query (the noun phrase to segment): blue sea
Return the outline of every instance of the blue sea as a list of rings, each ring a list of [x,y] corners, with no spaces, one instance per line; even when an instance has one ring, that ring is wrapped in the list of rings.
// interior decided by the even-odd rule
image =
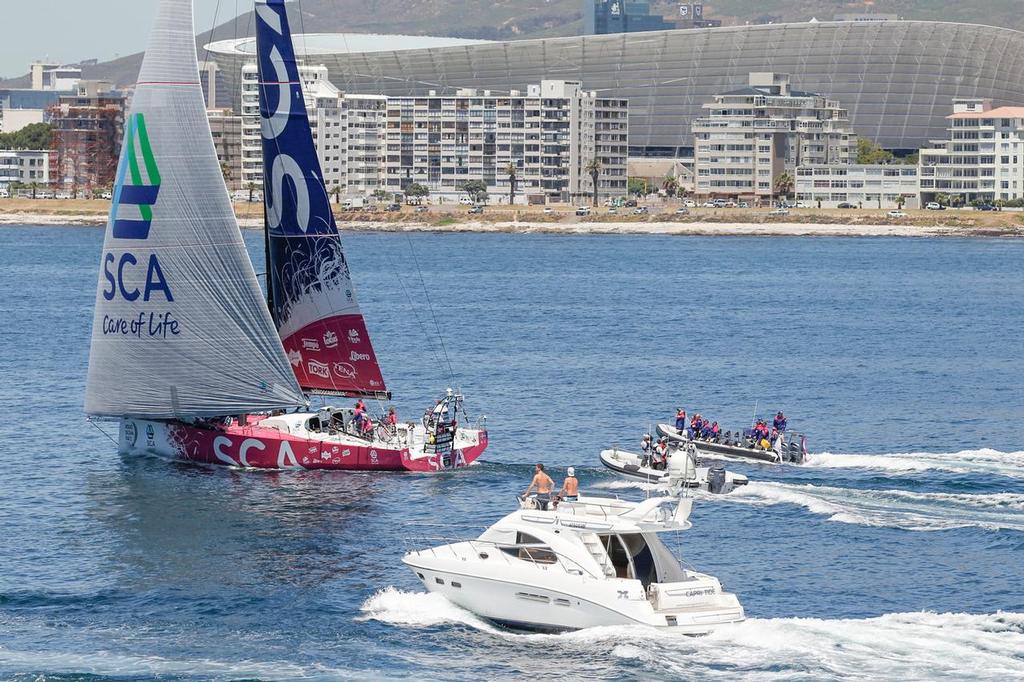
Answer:
[[[253,472],[123,456],[81,411],[102,232],[101,228],[0,227],[2,418],[0,422],[0,680],[433,679],[1021,679],[1024,667],[1024,241],[991,239],[734,238],[445,234],[347,234],[345,240],[370,332],[401,417],[414,417],[449,384],[462,388],[473,416],[486,415],[492,442],[479,467],[441,475]],[[807,432],[810,462],[803,466],[727,465],[751,477],[750,487],[730,496],[700,497],[678,545],[687,563],[719,577],[746,607],[747,622],[695,639],[633,627],[595,629],[560,636],[515,634],[495,627],[425,592],[399,560],[406,548],[473,536],[513,509],[538,460],[560,476],[575,465],[584,490],[639,499],[648,491],[601,468],[596,455],[606,446],[630,447],[679,406],[735,429],[784,408],[793,428]],[[262,237],[246,232],[256,268],[262,270]]]

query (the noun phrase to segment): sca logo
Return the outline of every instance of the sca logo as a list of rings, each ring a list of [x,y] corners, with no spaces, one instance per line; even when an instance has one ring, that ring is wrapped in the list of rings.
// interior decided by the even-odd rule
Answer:
[[[148,239],[153,217],[153,211],[161,186],[160,174],[147,132],[143,113],[134,113],[127,122],[122,157],[120,162],[111,211],[112,237],[119,239],[144,241]],[[127,250],[118,257],[108,251],[104,256],[103,273],[107,283],[103,291],[105,300],[112,300],[118,295],[130,302],[142,297],[144,302],[161,293],[168,302],[173,301],[173,296],[155,252],[141,258]],[[133,272],[140,271],[145,263],[145,281],[142,290],[129,282],[139,279]]]

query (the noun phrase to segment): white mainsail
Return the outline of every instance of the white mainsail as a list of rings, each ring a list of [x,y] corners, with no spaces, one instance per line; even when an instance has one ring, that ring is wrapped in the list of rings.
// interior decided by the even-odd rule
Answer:
[[[235,219],[213,145],[198,75],[191,0],[161,0],[125,128],[123,147],[105,241],[95,307],[85,405],[87,414],[160,418],[195,416],[214,416],[303,405],[304,400],[267,309]]]

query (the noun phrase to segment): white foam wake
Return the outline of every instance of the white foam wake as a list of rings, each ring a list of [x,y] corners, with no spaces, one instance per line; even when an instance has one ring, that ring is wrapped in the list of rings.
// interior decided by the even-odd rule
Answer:
[[[484,641],[473,644],[480,655],[513,663],[521,657],[526,665],[538,649],[530,644],[541,640],[548,657],[583,661],[572,656],[611,656],[642,665],[644,675],[698,679],[811,679],[842,678],[919,680],[947,676],[960,678],[1006,680],[1024,677],[1024,614],[1000,612],[988,615],[916,612],[891,614],[865,619],[827,619],[803,618],[751,619],[743,623],[722,627],[706,637],[688,638],[671,632],[632,625],[593,628],[561,635],[524,635],[491,626],[435,594],[406,592],[389,587],[368,598],[362,608],[366,617],[401,626],[418,627],[447,624],[472,627],[499,638],[491,652]],[[632,667],[628,675],[636,678],[638,671]]]
[[[1024,493],[966,494],[893,490],[877,490],[764,482],[752,482],[719,499],[756,504],[793,504],[801,506],[816,514],[828,515],[833,521],[872,526],[901,528],[908,530],[941,530],[964,527],[975,527],[1024,531]]]
[[[803,466],[826,468],[865,468],[900,473],[911,473],[932,470],[940,470],[961,473],[990,473],[1008,477],[1024,478],[1024,452],[1005,452],[989,449],[978,449],[949,453],[897,453],[880,455],[819,453],[809,455],[807,461]]]

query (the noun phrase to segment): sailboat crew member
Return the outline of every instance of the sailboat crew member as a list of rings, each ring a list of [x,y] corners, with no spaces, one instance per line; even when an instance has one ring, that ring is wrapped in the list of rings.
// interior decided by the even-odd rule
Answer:
[[[641,447],[641,466],[645,467],[649,466],[652,452],[652,438],[650,434],[644,434],[642,438]]]

